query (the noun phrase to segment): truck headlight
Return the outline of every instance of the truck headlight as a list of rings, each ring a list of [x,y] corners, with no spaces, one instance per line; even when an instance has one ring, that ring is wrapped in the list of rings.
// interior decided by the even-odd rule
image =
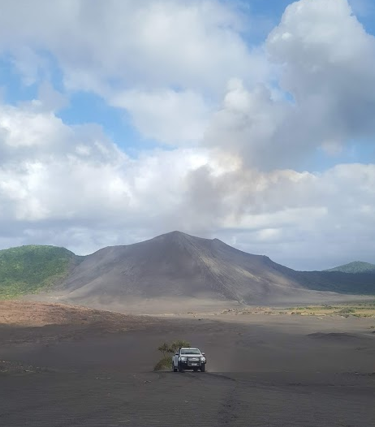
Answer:
[[[201,359],[201,362],[205,362],[206,360],[206,358],[205,357],[201,357],[200,361]]]
[[[186,361],[186,357],[181,357],[180,360],[182,361]]]

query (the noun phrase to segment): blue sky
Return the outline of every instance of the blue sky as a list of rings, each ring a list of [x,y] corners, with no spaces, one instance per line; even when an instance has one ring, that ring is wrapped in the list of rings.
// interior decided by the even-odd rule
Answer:
[[[11,104],[16,104],[19,102],[30,100],[35,98],[37,94],[38,88],[37,83],[30,86],[23,84],[20,74],[14,69],[11,56],[5,55],[1,58],[0,65],[0,78],[2,90],[2,96],[4,101]]]
[[[174,229],[225,240],[251,252],[265,252],[276,260],[297,268],[322,268],[359,258],[374,262],[369,228],[375,204],[372,188],[375,159],[375,129],[373,124],[375,71],[375,7],[370,0],[301,0],[297,2],[282,0],[195,0],[189,3],[170,0],[138,4],[98,3],[93,7],[87,0],[77,0],[76,8],[65,7],[62,0],[53,7],[45,0],[30,3],[18,0],[11,5],[4,1],[0,24],[0,67],[1,107],[0,136],[0,198],[4,223],[12,223],[12,233],[0,233],[0,247],[32,242],[65,245],[83,254],[109,244],[130,243]],[[348,193],[347,202],[337,200],[335,195]],[[358,247],[353,254],[353,240],[357,237]],[[334,236],[326,243],[327,229]],[[58,223],[64,232],[54,232]]]
[[[55,113],[68,125],[76,125],[88,123],[99,124],[112,141],[128,152],[129,156],[136,156],[139,149],[151,149],[165,145],[156,139],[144,137],[132,123],[131,118],[127,112],[121,109],[110,106],[103,97],[90,91],[68,90],[64,86],[64,76],[57,60],[51,52],[41,52],[40,54],[48,64],[48,70],[38,69],[35,81],[27,82],[16,67],[11,54],[3,54],[0,60],[0,84],[3,88],[3,98],[5,102],[15,105],[21,102],[30,101],[38,97],[39,85],[46,81],[50,82],[55,89],[67,96],[67,104]],[[245,28],[244,39],[249,49],[255,46],[262,46],[269,33],[279,22],[287,6],[294,2],[287,0],[247,0],[239,2],[228,0],[222,2],[240,11],[248,20]],[[372,143],[362,144],[352,140],[349,146],[339,154],[334,156],[326,155],[323,150],[317,149],[311,156],[300,163],[298,170],[322,171],[338,163],[357,162],[374,162],[375,154]],[[369,33],[375,34],[375,8],[370,0],[353,0],[351,4],[359,20],[365,27]]]

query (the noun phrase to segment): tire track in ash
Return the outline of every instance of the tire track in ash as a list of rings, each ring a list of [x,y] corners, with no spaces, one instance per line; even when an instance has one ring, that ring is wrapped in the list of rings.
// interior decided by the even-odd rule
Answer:
[[[221,401],[218,416],[218,426],[232,426],[239,421],[239,416],[238,412],[239,406],[237,384],[228,388]]]
[[[205,372],[204,374],[198,373],[185,372],[183,379],[190,385],[195,387],[194,383],[197,383],[200,390],[201,405],[196,410],[199,419],[197,420],[201,426],[215,426],[219,427],[223,426],[244,425],[239,418],[238,413],[240,405],[237,380],[230,376],[225,374]]]
[[[177,406],[176,421],[180,425],[185,416],[192,421],[203,427],[240,426],[248,426],[248,413],[251,405],[246,397],[251,389],[261,389],[266,394],[270,388],[267,384],[256,387],[247,379],[238,374],[235,377],[230,374],[205,372],[207,373],[195,373],[186,371],[183,373],[165,373],[159,374],[159,378],[165,380],[165,387],[173,393],[173,385],[176,379],[179,388],[183,387],[186,390],[195,390],[199,391],[195,402],[190,399],[184,404]],[[173,425],[173,421],[166,426]]]

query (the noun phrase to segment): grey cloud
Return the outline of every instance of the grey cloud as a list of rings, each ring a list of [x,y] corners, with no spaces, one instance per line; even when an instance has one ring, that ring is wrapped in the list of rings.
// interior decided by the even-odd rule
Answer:
[[[239,77],[231,80],[220,110],[214,115],[204,138],[204,147],[140,152],[138,159],[131,159],[110,141],[99,126],[67,126],[54,114],[60,99],[47,96],[42,104],[35,102],[12,107],[0,105],[0,246],[24,243],[51,243],[66,246],[82,254],[110,244],[131,243],[174,229],[221,239],[250,252],[266,254],[278,261],[297,268],[322,268],[357,258],[374,263],[375,172],[374,165],[339,165],[321,173],[295,172],[301,160],[322,146],[332,149],[344,145],[353,138],[373,135],[374,88],[373,57],[374,41],[357,22],[344,0],[302,0],[288,8],[281,23],[268,38],[267,50],[279,69],[279,88],[270,83],[268,72],[252,57],[238,34],[236,19],[225,14],[217,2],[188,2],[182,14],[177,2],[107,2],[108,9],[102,10],[104,2],[96,2],[97,8],[86,10],[93,2],[65,1],[58,2],[17,2],[25,7],[23,18],[11,2],[3,2],[0,42],[15,50],[27,42],[36,47],[41,39],[59,59],[68,87],[93,90],[106,95],[113,101],[113,87],[108,90],[108,80],[114,79],[122,90],[149,95],[150,87],[162,90],[176,82],[198,93],[220,93],[229,77]],[[146,30],[163,18],[171,25],[188,24],[189,32],[173,41],[168,37],[155,40]],[[102,38],[95,24],[101,12],[109,29]],[[174,137],[161,127],[152,131],[171,142]],[[151,25],[134,28],[140,16]],[[229,24],[228,32],[221,33],[220,22]],[[188,54],[180,62],[179,49],[187,50]],[[202,15],[202,6],[210,9],[213,15]],[[135,51],[143,53],[137,61],[131,62]],[[208,38],[201,37],[205,28],[212,29]],[[12,28],[20,29],[10,41],[9,35]],[[38,11],[43,5],[46,19],[39,17]],[[135,21],[128,22],[125,13],[130,11]],[[70,33],[62,35],[69,22],[72,26]],[[19,61],[33,61],[19,53]],[[202,45],[194,54],[198,39]],[[256,71],[247,73],[253,63]],[[285,99],[288,91],[294,99]],[[259,80],[266,84],[252,85]],[[135,39],[126,37],[134,32]]]
[[[25,57],[22,53],[25,46],[34,53],[41,48],[46,49],[56,56],[65,74],[64,78],[67,85],[74,89],[85,89],[103,93],[115,82],[115,91],[131,87],[142,88],[155,88],[175,86],[197,90],[220,91],[227,79],[233,75],[257,79],[262,78],[265,70],[265,63],[259,55],[252,56],[240,36],[241,20],[231,8],[216,0],[181,2],[170,0],[157,1],[147,0],[136,2],[127,0],[119,1],[94,2],[86,0],[57,0],[52,3],[47,0],[38,0],[31,5],[27,0],[18,0],[12,3],[1,1],[2,13],[0,20],[0,47],[16,54],[21,68],[25,63],[30,65],[38,59]]]
[[[242,37],[243,21],[236,8],[217,0],[192,0],[188,2],[169,0],[116,1],[64,0],[37,0],[32,5],[26,0],[18,0],[12,3],[1,1],[2,11],[0,18],[0,53],[8,53],[27,84],[36,82],[50,75],[50,68],[57,64],[61,69],[65,88],[68,92],[79,91],[93,92],[104,98],[109,104],[128,112],[134,124],[143,136],[173,145],[200,140],[210,112],[221,96],[228,79],[238,77],[250,84],[264,80],[269,73],[269,68],[263,51],[258,48],[249,48]],[[50,54],[55,61],[51,65]],[[175,111],[182,111],[178,117]]]
[[[326,268],[356,259],[363,259],[373,263],[375,230],[373,225],[375,214],[375,165],[353,164],[351,165],[339,165],[320,174],[302,173],[291,171],[278,171],[263,173],[245,169],[224,173],[218,177],[211,175],[207,185],[207,175],[202,179],[202,171],[197,171],[196,179],[205,187],[199,189],[199,194],[207,198],[207,203],[189,198],[190,213],[194,211],[203,218],[209,217],[211,221],[209,229],[211,236],[220,237],[225,241],[249,252],[269,255],[277,261],[298,269],[313,269]],[[199,220],[194,224],[199,227]]]
[[[375,165],[339,165],[321,174],[301,173],[290,170],[263,172],[250,169],[232,156],[197,149],[189,150],[156,151],[142,154],[138,160],[130,160],[124,155],[116,156],[117,150],[96,134],[96,139],[111,155],[97,156],[94,151],[77,156],[69,143],[71,134],[75,135],[77,128],[68,128],[65,153],[56,143],[57,152],[52,155],[51,145],[40,146],[49,154],[38,158],[25,154],[17,168],[10,158],[0,166],[0,244],[45,243],[66,246],[80,254],[90,252],[110,244],[130,243],[152,237],[157,234],[176,229],[203,236],[224,238],[227,242],[250,252],[266,254],[291,266],[303,268],[318,268],[322,262],[333,264],[335,260],[353,257],[371,261],[375,240],[373,221],[375,210]]]
[[[262,169],[295,168],[306,158],[321,148],[330,154],[344,148],[355,140],[358,144],[365,143],[375,135],[375,123],[373,119],[375,108],[375,93],[372,89],[375,85],[375,37],[368,35],[352,13],[346,0],[300,0],[287,8],[280,24],[269,35],[266,45],[270,60],[279,65],[278,83],[281,89],[281,93],[271,84],[258,86],[254,90],[239,82],[230,86],[221,107],[214,117],[206,133],[205,142],[210,146],[218,145],[241,156],[248,165]]]

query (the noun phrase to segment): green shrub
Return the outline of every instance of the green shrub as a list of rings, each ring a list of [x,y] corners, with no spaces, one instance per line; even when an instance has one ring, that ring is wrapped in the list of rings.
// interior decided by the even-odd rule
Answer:
[[[172,361],[171,356],[163,358],[161,360],[157,362],[157,363],[154,367],[154,371],[169,370],[173,369],[172,368]]]
[[[170,370],[172,367],[172,356],[179,348],[184,347],[190,347],[190,343],[184,340],[177,340],[169,344],[165,342],[158,347],[158,351],[162,352],[163,357],[157,363],[154,367],[154,371],[166,370]]]
[[[189,342],[185,340],[179,340],[172,342],[172,344],[170,346],[171,353],[175,353],[178,349],[183,347],[188,348],[192,347],[191,346]]]

